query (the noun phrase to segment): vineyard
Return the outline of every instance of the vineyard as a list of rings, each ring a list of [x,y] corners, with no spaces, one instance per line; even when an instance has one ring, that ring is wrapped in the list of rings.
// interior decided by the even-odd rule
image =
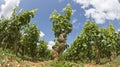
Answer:
[[[70,4],[69,4],[61,11],[64,13],[60,13],[56,10],[54,10],[52,14],[50,16],[50,21],[52,22],[53,26],[51,31],[55,32],[54,33],[55,38],[54,39],[55,44],[56,45],[52,46],[52,50],[48,49],[48,45],[47,41],[43,38],[41,40],[40,35],[40,31],[36,23],[31,22],[31,19],[35,17],[34,16],[37,11],[36,9],[25,11],[27,10],[22,10],[22,9],[18,11],[18,7],[17,7],[14,9],[11,17],[6,19],[7,18],[1,17],[0,20],[0,66],[3,67],[91,67],[89,66],[96,67],[100,66],[111,67],[119,67],[120,65],[120,31],[116,32],[112,23],[109,23],[109,26],[105,28],[102,28],[98,26],[95,22],[96,21],[86,21],[86,22],[81,32],[72,43],[68,45],[66,39],[67,41],[67,35],[72,32],[72,28],[73,28],[71,21],[72,11]]]

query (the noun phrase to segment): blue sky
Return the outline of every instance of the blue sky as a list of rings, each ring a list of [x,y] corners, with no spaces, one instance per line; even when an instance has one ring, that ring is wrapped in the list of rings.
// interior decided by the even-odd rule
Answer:
[[[97,24],[101,27],[107,27],[109,24],[109,22],[113,22],[116,31],[120,30],[120,27],[118,23],[120,20],[120,2],[119,2],[120,0],[28,0],[30,1],[26,0],[0,0],[0,15],[8,16],[9,17],[11,12],[9,11],[12,11],[7,9],[14,8],[15,5],[19,6],[19,8],[21,8],[25,10],[38,9],[38,10],[31,22],[36,22],[38,27],[39,27],[40,31],[42,31],[45,35],[44,34],[44,39],[48,42],[52,42],[54,39],[54,32],[51,30],[52,26],[52,22],[50,22],[49,18],[51,13],[52,13],[55,8],[58,12],[62,12],[62,8],[63,8],[69,3],[70,3],[73,10],[73,15],[71,17],[71,22],[73,25],[73,31],[68,35],[67,42],[69,44],[73,42],[77,35],[79,35],[87,19],[85,18],[93,19],[95,20]],[[11,2],[8,2],[9,1]],[[112,5],[109,5],[110,4]]]
[[[54,32],[51,30],[52,26],[52,22],[50,22],[49,17],[50,15],[53,11],[55,8],[58,12],[62,12],[62,8],[64,8],[69,2],[71,5],[72,9],[77,11],[79,12],[76,12],[72,15],[71,20],[72,23],[73,19],[80,19],[80,20],[75,22],[74,24],[73,29],[73,31],[68,35],[68,39],[67,42],[70,43],[71,43],[80,32],[82,28],[81,28],[83,25],[85,21],[84,12],[81,8],[80,10],[80,6],[71,0],[61,1],[61,2],[57,0],[51,0],[53,1],[49,0],[44,1],[46,0],[38,0],[34,1],[36,0],[32,1],[34,0],[28,2],[27,0],[22,0],[19,6],[19,7],[24,9],[26,10],[35,9],[37,8],[38,10],[35,16],[36,17],[31,20],[37,22],[37,24],[40,30],[45,33],[44,39],[48,41],[54,40]],[[79,26],[78,23],[75,23],[77,22],[80,22]]]

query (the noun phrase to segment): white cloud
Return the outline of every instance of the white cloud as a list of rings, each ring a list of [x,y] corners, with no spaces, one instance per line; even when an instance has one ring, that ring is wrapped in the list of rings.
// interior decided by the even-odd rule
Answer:
[[[120,29],[117,30],[120,31]]]
[[[40,33],[40,37],[44,37],[45,35],[41,30]]]
[[[72,24],[75,24],[78,20],[77,19],[73,19],[72,22]]]
[[[81,23],[77,21],[79,20],[75,18],[71,21],[73,25],[74,30],[75,29],[78,29],[81,25]]]
[[[74,29],[78,29],[81,25],[82,26],[80,22],[78,24],[74,25],[73,26]]]
[[[116,33],[120,32],[120,29],[118,29],[115,31]]]
[[[105,23],[105,20],[111,20],[109,21],[114,20],[120,20],[120,5],[119,0],[72,0],[81,5],[81,8],[85,10],[85,14],[84,14],[87,18],[91,18],[95,20],[97,22],[95,23],[101,24]]]
[[[74,15],[76,11],[76,9],[73,9],[72,11],[72,15]]]
[[[64,1],[65,0],[58,0],[60,3]]]
[[[55,45],[54,41],[49,41],[48,44],[48,49],[52,50],[52,46]]]
[[[19,6],[20,2],[20,0],[3,0],[6,2],[0,6],[1,11],[0,12],[0,16],[4,16],[5,18],[9,18],[11,16],[12,12],[15,7],[15,6]]]
[[[0,4],[2,4],[4,1],[5,0],[0,0]]]

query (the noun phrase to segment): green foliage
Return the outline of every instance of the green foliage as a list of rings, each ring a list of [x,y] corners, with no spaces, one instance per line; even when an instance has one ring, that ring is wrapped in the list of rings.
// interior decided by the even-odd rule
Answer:
[[[40,30],[39,32],[39,30],[36,25],[37,24],[30,24],[28,27],[28,29],[27,27],[23,34],[23,39],[22,37],[21,43],[23,43],[22,46],[23,44],[26,48],[26,51],[29,51],[26,53],[30,53],[28,55],[32,56],[33,58],[36,54],[37,43],[39,39]]]
[[[0,49],[0,64],[6,64],[14,60],[17,60],[19,62],[21,59],[14,54],[14,52],[9,49],[3,50],[1,47]]]
[[[37,52],[37,58],[39,58],[41,60],[46,60],[50,59],[51,55],[50,54],[50,50],[48,49],[47,42],[44,41],[46,40],[40,40],[38,45],[37,46],[37,50],[36,48]]]
[[[120,55],[120,30],[119,32],[114,35],[116,35],[115,39],[116,45],[116,49],[117,55]]]
[[[37,26],[38,25],[30,23],[31,19],[32,18],[33,18],[36,11],[36,9],[27,11],[21,10],[18,12],[16,12],[16,7],[13,11],[12,16],[9,18],[1,18],[0,21],[0,64],[6,63],[4,62],[7,60],[3,60],[8,56],[9,61],[10,60],[14,58],[16,59],[16,56],[21,55],[23,59],[24,58],[42,60],[48,60],[51,58],[51,54],[49,49],[48,48],[47,44],[49,44],[43,39],[42,41],[40,38],[40,31]],[[118,56],[118,60],[115,60],[112,62],[119,62],[120,48],[120,32],[116,33],[114,27],[112,23],[110,23],[108,28],[101,28],[93,22],[94,21],[90,22],[88,21],[83,28],[83,29],[80,35],[78,35],[74,42],[71,45],[64,53],[63,56],[58,56],[63,60],[68,60],[78,62],[76,61],[85,62],[92,62],[101,63],[101,60],[108,59],[112,60],[116,58],[116,56]],[[66,33],[63,39],[65,44],[66,44],[67,33],[68,35],[72,30],[72,25],[70,21],[70,18],[72,14],[72,9],[70,5],[68,3],[67,7],[63,8],[63,12],[62,14],[57,12],[56,10],[51,14],[50,19],[50,20],[53,24],[52,31],[53,29],[56,38],[55,42],[55,46],[58,46],[58,48],[60,43],[59,40],[60,40],[59,38],[60,34]],[[71,67],[76,66],[74,67],[79,67],[77,64],[65,61],[60,61],[56,62],[51,62],[51,66],[54,67]],[[18,61],[20,59],[19,57]],[[120,63],[116,63],[118,64]],[[16,53],[18,54],[15,54]]]
[[[68,7],[63,8],[63,10],[64,14],[62,14],[58,13],[55,9],[54,11],[51,15],[50,17],[50,21],[54,23],[53,24],[52,30],[54,31],[55,37],[58,37],[60,35],[61,31],[65,31],[67,35],[68,34],[72,31],[72,24],[70,22],[70,18],[72,14],[72,9],[69,3],[67,6]]]
[[[51,50],[55,51],[55,53],[54,51],[52,56],[55,56],[53,58],[55,59],[56,57],[58,60],[59,57],[57,56],[61,56],[61,55],[65,49],[66,47],[65,48],[66,44],[67,36],[72,30],[72,25],[70,21],[70,18],[72,14],[72,9],[70,5],[69,3],[65,8],[64,7],[62,11],[65,13],[63,14],[58,13],[55,9],[54,12],[51,14],[50,19],[50,20],[53,24],[52,31],[54,31],[55,39],[56,37],[55,41],[55,45],[52,47],[55,47]],[[59,55],[56,55],[57,54]]]
[[[50,63],[50,66],[55,67],[81,67],[83,65],[78,65],[78,64],[66,61],[61,61],[57,62],[53,61]]]
[[[114,59],[116,55],[117,54],[119,53],[119,49],[117,47],[120,45],[118,44],[119,40],[118,33],[115,34],[114,27],[110,22],[110,24],[108,28],[100,28],[93,22],[87,22],[84,27],[80,35],[78,36],[77,37],[73,43],[71,44],[70,48],[68,48],[64,54],[65,59],[67,60],[71,60],[75,61],[80,60],[83,62],[87,62],[85,61],[86,59],[88,63],[89,62],[95,61],[96,63],[100,63],[100,59],[107,58],[111,59],[111,61],[113,57]]]
[[[15,52],[17,56],[20,56],[20,54],[22,58],[29,57],[30,59],[30,57],[34,58],[37,57],[38,53],[39,54],[39,58],[44,56],[40,56],[44,54],[45,54],[45,58],[48,58],[48,55],[46,54],[50,54],[50,51],[48,50],[47,43],[44,41],[40,41],[41,45],[37,45],[37,44],[39,41],[39,39],[40,31],[36,25],[37,24],[32,24],[30,23],[31,19],[32,18],[33,18],[36,11],[36,9],[32,10],[25,11],[23,10],[22,9],[17,12],[16,13],[17,8],[16,7],[13,11],[12,16],[10,18],[4,19],[6,18],[1,18],[0,23],[0,47],[6,50],[6,49],[10,49],[14,51],[14,54]],[[44,52],[43,53],[43,54],[40,53]]]
[[[16,7],[13,11],[12,16],[9,18],[5,19],[1,19],[0,24],[0,25],[4,25],[2,26],[0,26],[0,31],[1,29],[0,36],[3,38],[0,39],[1,43],[1,47],[5,48],[6,45],[8,47],[6,48],[13,49],[14,49],[15,53],[17,50],[17,45],[20,41],[21,34],[21,30],[24,30],[22,29],[30,23],[30,20],[33,16],[34,18],[34,15],[36,11],[37,10],[24,11],[22,10],[18,12],[20,13],[16,13]],[[15,44],[14,45],[14,46],[11,45]]]

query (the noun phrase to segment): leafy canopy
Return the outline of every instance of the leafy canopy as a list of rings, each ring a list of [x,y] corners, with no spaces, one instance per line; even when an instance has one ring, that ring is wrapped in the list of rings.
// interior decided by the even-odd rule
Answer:
[[[50,21],[54,22],[53,23],[52,31],[53,30],[55,34],[55,37],[58,37],[62,31],[65,31],[67,35],[68,34],[72,31],[72,24],[70,22],[70,18],[72,14],[72,9],[69,3],[67,6],[68,7],[63,8],[63,10],[64,14],[62,14],[58,13],[55,9],[54,11],[51,15],[50,17]]]

